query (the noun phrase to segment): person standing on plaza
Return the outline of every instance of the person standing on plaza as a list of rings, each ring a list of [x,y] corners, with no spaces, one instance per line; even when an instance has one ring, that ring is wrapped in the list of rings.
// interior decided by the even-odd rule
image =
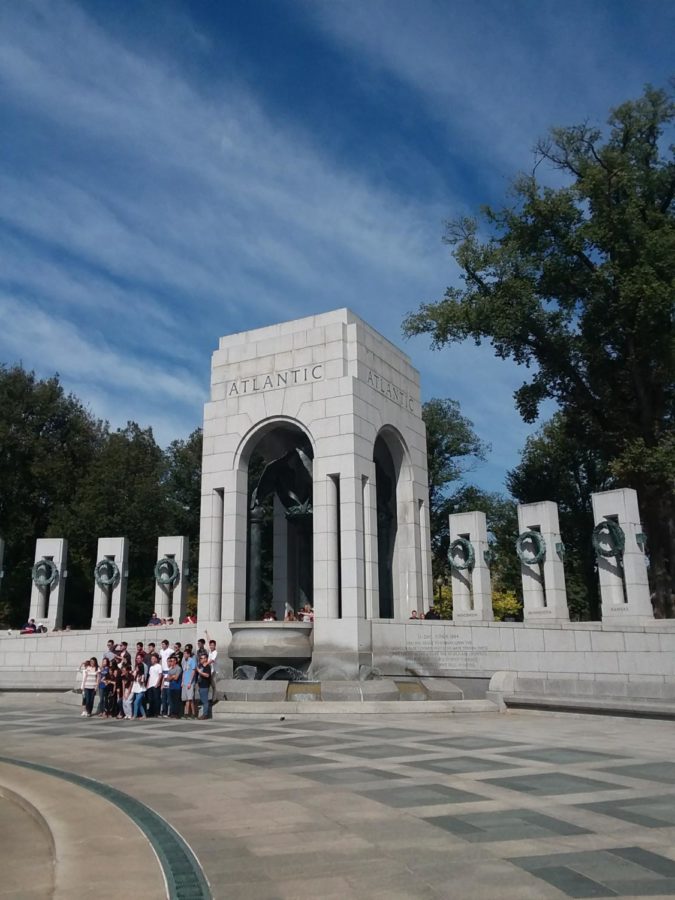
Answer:
[[[119,646],[116,656],[117,661],[118,665],[124,664],[131,665],[131,656],[128,650],[128,642],[122,641]]]
[[[123,704],[124,680],[124,672],[128,668],[124,665],[118,667],[115,673],[115,707],[114,711],[117,718],[124,719]]]
[[[104,707],[103,716],[106,718],[112,718],[116,713],[116,692],[117,666],[115,661],[111,661],[108,667],[104,680]]]
[[[196,671],[198,680],[198,685],[201,707],[201,711],[200,720],[210,719],[209,694],[211,687],[211,680],[212,672],[206,652],[203,650],[199,657],[198,663]]]
[[[150,665],[147,678],[147,688],[146,692],[147,708],[147,713],[149,718],[153,718],[159,716],[160,708],[161,689],[163,678],[162,667],[157,654],[153,654],[150,658]]]
[[[164,639],[161,643],[160,660],[163,675],[160,698],[160,717],[168,716],[170,711],[169,704],[169,682],[167,677],[170,667],[169,660],[173,653],[168,640]]]
[[[208,662],[211,669],[211,690],[210,697],[212,706],[216,704],[218,701],[216,694],[217,668],[217,662],[218,654],[216,641],[209,638],[208,631],[205,632],[209,645]]]
[[[189,648],[187,646],[183,655],[182,694],[182,700],[185,702],[184,713],[185,718],[195,718],[196,714],[194,702],[196,671],[197,663]]]
[[[134,674],[134,679],[132,688],[133,702],[133,718],[143,718],[147,716],[144,708],[144,701],[146,689],[146,678],[144,664],[137,665]]]
[[[178,662],[177,658],[174,653],[169,659],[169,669],[166,678],[168,682],[169,704],[169,718],[180,718],[182,679],[182,670]]]
[[[97,710],[97,716],[103,716],[105,713],[105,703],[106,681],[108,675],[111,662],[110,658],[104,654],[100,668],[98,670],[98,679],[97,688],[99,700]],[[113,654],[113,662],[114,660],[114,652]]]
[[[91,717],[93,712],[93,706],[99,679],[99,666],[96,658],[92,657],[84,667],[82,679],[82,689],[84,700],[84,709],[81,715]]]
[[[134,682],[134,678],[133,674],[127,666],[124,665],[122,677],[122,706],[124,718],[130,720],[133,718],[133,702],[134,696],[132,692]]]

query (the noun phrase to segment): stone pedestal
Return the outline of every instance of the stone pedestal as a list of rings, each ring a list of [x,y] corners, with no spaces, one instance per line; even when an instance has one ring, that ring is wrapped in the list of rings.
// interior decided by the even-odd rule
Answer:
[[[452,567],[453,621],[460,623],[475,621],[493,621],[492,599],[490,571],[485,557],[488,546],[486,516],[484,512],[476,511],[449,515],[449,528],[450,546],[459,539],[463,539],[472,545],[474,553],[474,560],[472,566],[465,568]],[[459,545],[450,558],[461,566],[466,564]]]
[[[608,518],[618,523],[624,534],[625,544],[622,554],[618,556],[597,556],[597,561],[600,584],[603,621],[615,620],[634,624],[654,617],[651,602],[645,553],[638,542],[638,536],[643,534],[639,513],[637,493],[632,489],[619,489],[593,494],[592,499],[594,522],[596,526]]]
[[[155,611],[158,617],[162,619],[173,617],[174,623],[179,624],[186,614],[187,604],[189,545],[189,540],[187,536],[162,536],[158,540],[157,558],[158,562],[164,558],[173,559],[178,568],[178,580],[172,585],[165,585],[156,582],[155,593]]]
[[[36,623],[44,625],[50,631],[61,628],[63,623],[63,608],[64,604],[67,555],[67,543],[66,539],[46,538],[36,540],[35,563],[43,559],[49,560],[56,568],[56,579],[53,585],[41,587],[32,582],[29,618],[35,619]]]
[[[108,558],[115,563],[119,571],[119,576],[114,584],[109,587],[102,587],[95,583],[92,619],[91,629],[114,629],[124,627],[126,607],[126,592],[128,573],[128,539],[123,537],[114,538],[100,538],[98,542],[96,563]]]
[[[545,547],[545,557],[541,563],[528,563],[521,560],[521,572],[523,592],[524,616],[525,621],[569,621],[563,561],[564,552],[560,532],[557,503],[549,501],[518,505],[518,522],[520,535],[527,531],[539,532]]]

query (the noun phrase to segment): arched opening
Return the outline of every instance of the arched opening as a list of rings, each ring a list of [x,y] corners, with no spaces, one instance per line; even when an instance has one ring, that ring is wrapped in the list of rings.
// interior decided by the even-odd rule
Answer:
[[[373,455],[376,473],[377,527],[379,604],[379,618],[394,618],[394,556],[398,526],[397,505],[397,472],[392,454],[385,439],[380,434],[375,442]]]
[[[306,434],[290,422],[267,427],[247,449],[247,475],[248,481],[246,618],[250,621],[260,620],[266,613],[273,611],[279,621],[283,621],[286,610],[298,611],[313,599],[312,446]]]

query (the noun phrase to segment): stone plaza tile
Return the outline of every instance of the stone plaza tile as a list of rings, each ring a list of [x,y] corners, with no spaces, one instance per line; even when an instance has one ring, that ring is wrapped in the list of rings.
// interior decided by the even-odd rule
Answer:
[[[326,769],[303,773],[304,777],[329,785],[351,785],[383,780],[384,779],[403,780],[406,776],[374,768],[363,768],[349,767]]]
[[[644,779],[667,784],[675,784],[675,762],[662,761],[628,765],[626,766],[606,768],[603,771],[613,775],[619,775],[633,778]]]
[[[335,748],[336,752],[356,758],[371,759],[386,759],[404,756],[423,756],[427,755],[423,749],[419,748],[414,748],[391,744],[379,744],[375,743],[357,746],[339,747]]]
[[[254,759],[261,759],[263,765],[272,765],[271,753],[258,753],[259,748],[247,743],[234,743],[226,744],[215,741],[206,741],[192,740],[190,744],[178,742],[181,748],[197,754],[216,757],[229,758],[237,757],[240,762],[247,762]]]
[[[437,746],[444,748],[453,748],[461,750],[487,750],[500,753],[502,748],[509,748],[522,746],[524,742],[518,742],[483,736],[465,735],[467,736],[460,736],[434,737],[433,739],[425,740],[425,744]]]
[[[278,737],[276,743],[280,746],[286,747],[307,748],[313,748],[329,750],[336,749],[347,745],[351,741],[339,738],[340,739],[322,734],[313,735],[295,736],[295,737],[283,735]]]
[[[440,736],[436,733],[432,732],[426,732],[412,728],[407,729],[392,727],[381,727],[379,728],[361,729],[359,738],[375,739],[379,741],[394,740],[402,740],[406,739],[415,741],[431,739]]]
[[[515,810],[468,813],[456,816],[446,815],[434,817],[426,816],[426,821],[471,842],[485,842],[527,840],[538,838],[578,835],[588,833],[587,829],[532,810],[524,809]]]
[[[362,796],[394,808],[404,808],[439,804],[462,803],[486,800],[483,796],[445,785],[433,784],[413,785],[398,787],[388,787],[377,790],[357,792]]]
[[[310,766],[334,764],[334,760],[314,755],[295,753],[297,754],[278,752],[271,755],[258,755],[241,761],[251,765],[262,767],[271,767],[277,769],[293,768],[301,766]]]
[[[476,756],[458,756],[449,758],[423,759],[406,762],[405,765],[417,768],[450,774],[477,773],[492,771],[499,771],[517,768],[522,768],[510,763],[506,763],[501,760],[497,761]]]
[[[624,786],[610,783],[563,772],[547,772],[536,774],[485,779],[486,783],[524,793],[542,796],[598,792],[612,790],[624,790]]]
[[[675,826],[675,794],[652,797],[645,797],[592,803],[580,804],[580,808],[648,828],[662,828]]]
[[[636,847],[622,847],[604,850],[510,858],[510,862],[551,884],[570,897],[581,898],[591,897],[650,896],[671,896],[675,891],[675,862],[658,854]]]
[[[559,747],[545,747],[505,751],[504,755],[510,758],[518,757],[523,759],[560,765],[583,763],[606,762],[619,761],[626,758],[615,754],[609,754],[573,748]]]

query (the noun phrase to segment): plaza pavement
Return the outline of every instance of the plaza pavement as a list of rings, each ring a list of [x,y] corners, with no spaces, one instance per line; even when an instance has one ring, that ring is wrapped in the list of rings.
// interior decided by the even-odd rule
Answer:
[[[258,900],[320,898],[471,898],[491,900],[580,897],[675,897],[675,770],[672,723],[637,719],[525,713],[455,715],[318,716],[228,715],[225,703],[213,722],[172,721],[128,722],[80,719],[77,707],[64,705],[57,696],[36,698],[5,694],[0,699],[0,871],[20,872],[19,854],[31,855],[30,824],[11,801],[30,785],[36,807],[64,789],[80,804],[89,796],[92,834],[101,837],[101,823],[125,820],[135,848],[146,854],[147,842],[133,824],[136,820],[151,838],[156,854],[170,870],[167,879],[173,896],[184,899],[208,896],[223,898]],[[92,840],[81,872],[82,898],[104,854],[110,897],[153,896],[160,881],[155,858],[125,863],[125,852]],[[47,880],[41,893],[30,893],[30,875],[21,890],[0,888],[0,898],[49,897]],[[51,814],[69,818],[69,803],[52,803]],[[147,890],[137,867],[147,870]],[[11,830],[23,828],[23,842]]]

